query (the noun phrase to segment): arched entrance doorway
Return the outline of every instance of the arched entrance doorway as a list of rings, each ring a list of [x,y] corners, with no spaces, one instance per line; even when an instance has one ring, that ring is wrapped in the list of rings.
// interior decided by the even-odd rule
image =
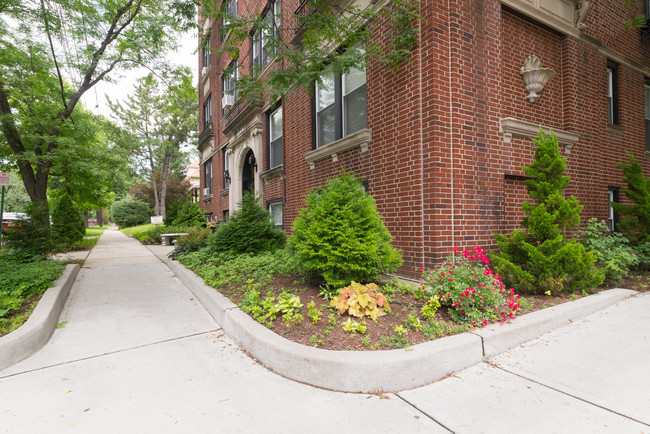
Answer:
[[[255,185],[255,173],[257,166],[256,160],[253,151],[249,150],[244,159],[242,171],[242,194],[248,191],[254,191]]]

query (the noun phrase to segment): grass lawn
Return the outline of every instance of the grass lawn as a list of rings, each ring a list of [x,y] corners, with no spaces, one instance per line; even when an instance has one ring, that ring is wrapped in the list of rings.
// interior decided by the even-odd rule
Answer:
[[[124,234],[130,237],[132,237],[136,234],[146,232],[155,227],[157,225],[150,224],[146,224],[142,225],[120,229]]]

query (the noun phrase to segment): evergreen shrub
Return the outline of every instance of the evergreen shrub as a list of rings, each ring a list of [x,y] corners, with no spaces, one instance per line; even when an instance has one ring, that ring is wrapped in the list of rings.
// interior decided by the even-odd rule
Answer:
[[[54,247],[52,241],[50,226],[42,226],[39,222],[49,219],[49,217],[41,218],[46,212],[44,207],[37,203],[32,203],[27,206],[28,219],[17,220],[7,232],[3,240],[9,247],[9,253],[13,256],[22,258],[25,260],[31,260],[37,257],[53,251]]]
[[[67,250],[71,248],[82,240],[86,232],[85,222],[81,213],[74,205],[71,198],[67,193],[63,192],[54,204],[52,212],[52,235],[54,243],[60,248]]]
[[[624,173],[623,181],[627,184],[628,188],[622,191],[631,201],[633,205],[627,205],[619,203],[612,203],[612,205],[619,214],[621,218],[619,225],[621,233],[634,245],[650,242],[650,181],[643,176],[643,169],[637,160],[632,156],[628,154],[630,161],[627,163],[621,163],[618,166]]]
[[[180,205],[172,222],[171,226],[186,226],[188,227],[195,226],[203,225],[206,221],[205,213],[201,209],[199,203],[192,202],[191,200],[185,199]]]
[[[565,232],[578,227],[580,220],[579,214],[583,207],[575,197],[565,199],[562,193],[571,180],[568,176],[563,176],[566,167],[565,159],[561,157],[556,136],[552,132],[549,137],[541,130],[537,140],[533,140],[536,145],[534,160],[531,165],[522,169],[530,178],[526,182],[529,195],[534,199],[534,203],[524,202],[522,208],[526,215],[522,221],[525,230],[514,230],[510,236],[495,234],[500,251],[493,259],[495,270],[508,287],[515,287],[520,293],[539,294],[549,293],[556,294],[581,289],[594,287],[602,283],[604,277],[603,273],[598,273],[595,267],[596,258],[594,254],[586,251],[584,246],[573,239],[567,239]]]
[[[324,189],[311,191],[306,201],[307,207],[300,210],[293,226],[293,234],[289,242],[301,266],[307,273],[324,280],[325,284],[333,288],[347,287],[351,282],[369,283],[384,272],[394,272],[402,264],[401,253],[391,246],[392,237],[386,228],[376,208],[374,199],[366,193],[360,181],[350,174],[346,173],[329,181]]]
[[[217,226],[214,233],[208,238],[208,248],[214,251],[242,254],[257,254],[265,252],[272,252],[284,245],[286,236],[283,230],[275,226],[271,219],[270,213],[260,205],[254,193],[246,191],[240,204],[240,209],[231,214],[230,220]]]
[[[110,210],[111,218],[119,228],[125,228],[140,225],[149,222],[150,216],[150,211],[148,206],[145,202],[138,200],[125,199],[112,203]]]

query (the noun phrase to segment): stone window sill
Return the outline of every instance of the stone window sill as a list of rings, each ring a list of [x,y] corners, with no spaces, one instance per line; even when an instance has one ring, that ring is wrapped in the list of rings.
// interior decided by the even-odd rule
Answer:
[[[552,130],[558,138],[558,143],[563,146],[566,154],[570,154],[571,151],[574,145],[579,139],[579,135],[571,132],[553,128],[534,123],[523,121],[513,118],[505,118],[501,120],[501,128],[505,142],[511,145],[514,136],[518,136],[532,138],[537,138],[540,128],[548,134]]]
[[[284,169],[283,165],[281,165],[273,168],[261,174],[260,175],[261,179],[265,181],[269,181],[270,180],[281,176],[284,175]]]
[[[367,152],[372,138],[372,133],[370,129],[365,129],[314,150],[305,154],[305,158],[312,170],[315,166],[315,162],[326,158],[331,157],[333,162],[338,161],[338,155],[342,153],[353,149],[360,148],[362,153]]]

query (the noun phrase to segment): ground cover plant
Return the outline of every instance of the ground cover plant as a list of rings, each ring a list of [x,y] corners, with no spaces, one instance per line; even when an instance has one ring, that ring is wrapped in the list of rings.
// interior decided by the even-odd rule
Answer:
[[[31,311],[47,288],[53,285],[54,281],[62,274],[65,264],[59,261],[38,260],[34,261],[24,261],[22,256],[4,254],[0,256],[0,337],[16,329],[26,321]]]

